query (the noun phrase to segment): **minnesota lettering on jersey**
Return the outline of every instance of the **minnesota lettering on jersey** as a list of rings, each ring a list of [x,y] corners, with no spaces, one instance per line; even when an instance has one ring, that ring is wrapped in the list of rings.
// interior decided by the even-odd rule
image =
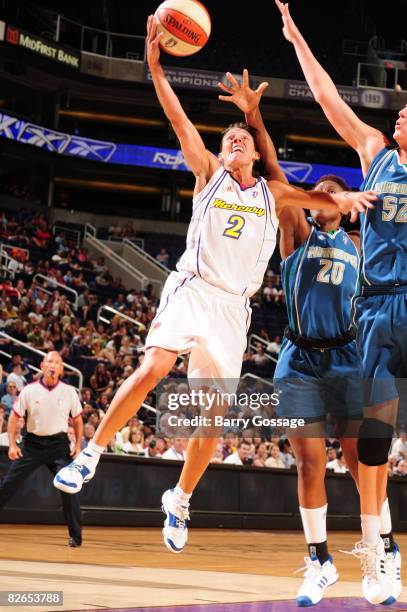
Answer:
[[[358,267],[358,257],[340,249],[328,247],[310,246],[308,250],[307,257],[310,258],[322,258],[335,259],[343,261],[351,264],[357,271]]]
[[[253,206],[252,207],[243,205],[233,204],[228,203],[222,199],[216,198],[213,202],[212,207],[228,210],[231,210],[239,212],[253,213],[260,217],[264,216],[265,212],[264,209]]]
[[[374,186],[375,193],[380,194],[384,193],[388,194],[403,195],[407,195],[407,184],[390,182],[382,182],[384,183],[379,183]]]

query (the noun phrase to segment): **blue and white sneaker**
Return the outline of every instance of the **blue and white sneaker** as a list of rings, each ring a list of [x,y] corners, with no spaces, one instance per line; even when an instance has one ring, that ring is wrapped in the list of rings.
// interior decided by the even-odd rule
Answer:
[[[307,607],[316,605],[322,600],[326,588],[336,582],[339,576],[337,570],[332,561],[332,556],[322,565],[317,557],[304,557],[306,566],[296,571],[298,572],[305,569],[304,577],[304,581],[299,590],[296,597],[297,606],[302,607]]]
[[[99,457],[91,454],[84,449],[76,458],[76,459],[57,473],[54,479],[53,483],[56,488],[64,492],[71,494],[77,493],[82,489],[82,485],[90,480],[94,476]]]
[[[386,603],[391,600],[394,585],[393,582],[394,577],[393,571],[390,567],[387,555],[385,552],[383,540],[380,537],[376,544],[367,544],[362,540],[356,543],[355,548],[349,553],[360,559],[362,568],[362,589],[365,599],[372,604],[379,604]]]
[[[180,502],[179,496],[175,495],[173,489],[166,490],[162,497],[162,510],[166,515],[163,531],[163,536],[165,545],[172,553],[181,553],[187,543],[188,535],[188,529],[186,523],[189,519],[189,502]]]
[[[392,582],[392,591],[390,596],[386,600],[381,602],[383,606],[384,605],[391,605],[395,603],[398,599],[400,595],[402,590],[401,575],[401,556],[398,545],[396,543],[393,552],[386,553],[387,562],[386,565],[386,573],[390,575]]]

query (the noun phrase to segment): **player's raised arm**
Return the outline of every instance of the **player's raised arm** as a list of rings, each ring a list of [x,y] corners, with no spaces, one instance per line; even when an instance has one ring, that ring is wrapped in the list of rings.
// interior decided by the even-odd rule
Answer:
[[[284,208],[289,206],[298,208],[326,210],[339,209],[344,214],[351,213],[351,220],[355,221],[359,212],[364,212],[370,208],[374,208],[373,202],[377,201],[377,196],[373,191],[359,192],[343,192],[332,194],[321,191],[305,191],[302,189],[276,181],[269,181],[268,185],[276,201],[276,213],[279,216]]]
[[[202,189],[209,178],[216,171],[220,164],[216,157],[207,150],[202,139],[197,130],[184,111],[179,100],[167,79],[159,60],[160,56],[160,50],[159,43],[162,33],[157,34],[156,22],[154,16],[150,15],[147,22],[147,35],[146,39],[147,55],[147,60],[158,99],[180,142],[183,154],[188,165],[193,173],[197,178],[198,191]]]
[[[357,151],[360,157],[364,174],[366,173],[371,162],[377,153],[385,146],[386,142],[384,135],[378,130],[361,121],[353,111],[341,98],[333,81],[314,56],[290,14],[288,5],[278,0],[274,0],[282,16],[283,24],[283,32],[286,39],[293,44],[295,50],[306,80],[316,101],[320,104],[327,118],[338,133],[349,145]]]
[[[278,162],[276,150],[273,142],[265,127],[259,107],[260,100],[269,83],[263,82],[254,90],[250,88],[248,71],[244,68],[241,83],[239,83],[231,73],[227,72],[226,76],[229,82],[228,86],[218,82],[218,86],[228,95],[219,95],[219,100],[234,103],[245,115],[246,123],[255,130],[255,135],[256,149],[259,151],[261,160],[265,168],[265,177],[270,180],[279,180],[286,183],[288,182],[285,175]]]

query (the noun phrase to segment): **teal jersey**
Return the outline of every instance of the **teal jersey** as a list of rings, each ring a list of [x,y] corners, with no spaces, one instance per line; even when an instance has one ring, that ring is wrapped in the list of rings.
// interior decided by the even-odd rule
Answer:
[[[360,279],[362,284],[374,286],[402,285],[407,284],[407,166],[401,164],[397,150],[391,150],[383,148],[376,156],[361,187],[362,190],[374,190],[379,197],[374,209],[369,209],[366,214],[360,215],[361,227],[361,256]]]
[[[347,332],[351,324],[351,301],[355,292],[358,278],[359,256],[356,247],[345,231],[341,229],[331,233],[323,232],[313,225],[308,240],[281,263],[283,288],[285,293],[290,327],[293,331],[307,337],[323,339],[334,338]]]

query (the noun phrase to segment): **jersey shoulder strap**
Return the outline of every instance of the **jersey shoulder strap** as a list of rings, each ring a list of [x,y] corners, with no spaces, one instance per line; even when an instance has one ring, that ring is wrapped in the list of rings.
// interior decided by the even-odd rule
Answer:
[[[213,173],[209,180],[203,189],[197,194],[193,198],[193,207],[194,209],[205,199],[212,196],[216,191],[228,174],[222,165]]]

